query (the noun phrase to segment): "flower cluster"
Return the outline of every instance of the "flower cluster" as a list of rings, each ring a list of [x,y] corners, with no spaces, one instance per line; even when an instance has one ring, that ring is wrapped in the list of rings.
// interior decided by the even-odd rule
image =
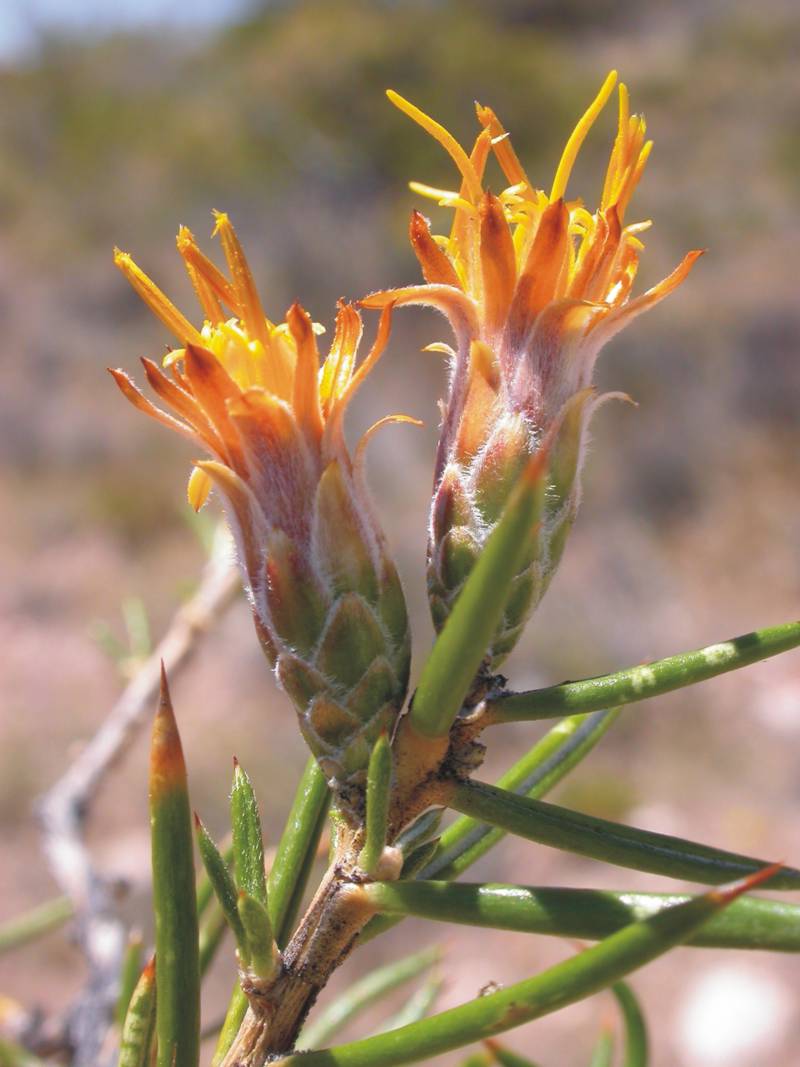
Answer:
[[[591,413],[612,394],[598,395],[592,384],[593,365],[602,346],[637,316],[657,303],[683,281],[700,252],[691,252],[671,275],[641,296],[630,299],[647,222],[624,224],[627,208],[651,150],[642,116],[630,115],[627,87],[619,85],[619,121],[597,211],[590,213],[579,199],[566,199],[569,176],[586,135],[614,89],[617,73],[612,72],[568,139],[549,193],[532,184],[497,116],[490,108],[476,105],[480,131],[469,155],[441,125],[392,91],[390,100],[439,142],[458,167],[460,186],[451,192],[411,182],[413,190],[454,210],[450,234],[433,236],[428,221],[416,210],[411,217],[410,238],[426,284],[373,294],[361,303],[368,307],[410,304],[432,306],[447,315],[456,345],[435,344],[450,357],[450,380],[438,450],[429,533],[429,597],[434,623],[440,629],[502,511],[510,490],[528,459],[541,448],[547,450],[549,467],[545,514],[539,529],[531,532],[530,550],[508,599],[504,619],[487,654],[487,669],[494,669],[511,650],[554,573],[579,504],[581,464]],[[484,187],[484,169],[492,153],[509,185],[497,196]]]
[[[170,411],[154,406],[121,370],[111,371],[122,392],[137,408],[183,435],[213,458],[196,461],[187,489],[191,505],[201,507],[212,485],[222,496],[236,540],[260,638],[280,683],[296,705],[303,733],[327,774],[340,783],[362,779],[376,736],[391,728],[405,698],[409,664],[409,637],[405,603],[398,577],[364,485],[364,446],[374,426],[350,456],[344,441],[342,421],[349,402],[383,352],[389,335],[391,307],[383,313],[374,345],[360,366],[355,363],[362,332],[361,314],[349,304],[339,305],[334,336],[326,359],[320,364],[314,323],[297,303],[289,309],[285,323],[275,324],[266,317],[241,245],[227,216],[219,214],[216,225],[231,278],[226,277],[200,250],[189,230],[180,229],[177,245],[205,315],[204,325],[197,330],[125,253],[116,252],[115,261],[138,293],[181,344],[164,359],[164,371],[148,359],[142,360],[148,384]]]
[[[669,277],[642,295],[631,298],[646,222],[625,223],[627,207],[650,154],[643,118],[629,113],[627,89],[619,85],[619,121],[597,211],[566,195],[570,173],[583,140],[617,84],[612,72],[567,142],[549,193],[531,183],[495,113],[478,105],[479,132],[470,154],[436,121],[393,92],[389,98],[441,144],[459,169],[459,187],[451,192],[411,183],[413,188],[455,212],[449,235],[437,236],[421,213],[411,215],[411,243],[423,270],[424,284],[373,293],[360,303],[382,311],[376,342],[360,366],[355,363],[362,331],[361,315],[352,305],[340,303],[332,345],[321,362],[315,337],[321,331],[297,303],[279,325],[267,319],[240,243],[226,215],[218,215],[216,228],[228,268],[227,277],[201,252],[189,230],[180,229],[177,245],[203,310],[203,326],[194,327],[125,253],[115,260],[135,289],[180,343],[159,366],[144,359],[146,379],[169,411],[152,404],[121,370],[111,373],[134,406],[182,434],[212,457],[196,461],[189,483],[189,501],[199,509],[213,486],[223,499],[235,535],[259,635],[281,684],[295,703],[305,737],[326,773],[341,786],[361,782],[378,734],[392,730],[406,694],[409,660],[408,626],[402,589],[364,485],[364,437],[351,457],[344,443],[342,421],[349,402],[387,345],[392,307],[413,304],[433,306],[448,317],[456,343],[432,345],[450,357],[450,378],[438,450],[429,532],[428,577],[431,610],[437,630],[443,627],[521,472],[537,454],[546,468],[545,502],[483,664],[488,676],[508,654],[554,573],[579,504],[581,463],[591,414],[605,398],[592,387],[593,365],[602,346],[633,319],[669,294],[686,276],[699,252],[691,252]],[[497,196],[484,187],[484,171],[493,154],[508,184]]]

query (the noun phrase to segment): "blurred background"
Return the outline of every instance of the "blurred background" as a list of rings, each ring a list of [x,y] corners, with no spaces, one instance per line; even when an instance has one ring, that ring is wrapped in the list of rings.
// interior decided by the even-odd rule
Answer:
[[[160,353],[168,338],[111,264],[112,246],[127,250],[189,312],[193,304],[172,240],[180,222],[190,226],[209,250],[212,208],[228,210],[238,228],[273,319],[296,297],[330,327],[336,298],[418,279],[406,238],[411,178],[452,187],[452,166],[437,145],[389,105],[382,90],[394,86],[469,142],[475,134],[474,98],[494,106],[535,182],[548,186],[563,142],[609,68],[618,66],[656,146],[630,215],[654,220],[638,283],[639,292],[669,272],[689,247],[709,249],[685,286],[614,341],[600,359],[600,386],[629,392],[640,407],[608,406],[596,418],[583,507],[558,577],[506,671],[515,687],[562,681],[656,658],[797,616],[800,593],[800,309],[797,267],[800,211],[800,13],[790,0],[680,0],[644,5],[582,0],[245,2],[3,0],[0,4],[0,509],[0,917],[6,918],[57,892],[41,854],[32,805],[97,728],[122,686],[113,648],[125,640],[124,616],[146,615],[154,640],[195,585],[204,557],[202,532],[184,501],[190,449],[123,403],[104,369]],[[800,658],[796,652],[691,690],[630,708],[614,731],[554,798],[581,810],[771,858],[799,858]],[[291,710],[274,687],[240,602],[172,690],[189,762],[193,803],[216,833],[225,828],[231,754],[243,756],[261,797],[267,831],[276,839],[305,756]],[[655,1067],[790,1067],[800,1048],[799,964],[792,959],[682,949],[635,977],[654,1031]],[[391,348],[351,415],[352,436],[390,409],[420,417],[425,429],[390,428],[371,445],[370,475],[414,616],[416,668],[431,641],[424,585],[425,523],[444,367],[421,346],[448,338],[445,320],[419,310],[398,313]],[[446,945],[442,1006],[462,1002],[488,983],[521,978],[572,951],[556,942],[409,922],[348,962],[333,985],[340,990],[369,964],[435,939]],[[146,746],[142,738],[95,803],[89,835],[100,868],[130,880],[125,913],[148,929]],[[0,993],[56,1012],[67,1006],[84,980],[80,954],[62,932],[0,960]],[[534,883],[670,889],[670,884],[510,840],[475,869],[475,877]],[[612,1003],[603,995],[509,1035],[508,1045],[552,1067],[582,1066]],[[612,105],[588,138],[570,188],[594,208],[615,127]],[[497,774],[543,731],[535,723],[492,731],[485,777]],[[232,981],[231,953],[223,953],[208,993],[208,1018],[216,1016]],[[446,215],[425,204],[441,231]]]

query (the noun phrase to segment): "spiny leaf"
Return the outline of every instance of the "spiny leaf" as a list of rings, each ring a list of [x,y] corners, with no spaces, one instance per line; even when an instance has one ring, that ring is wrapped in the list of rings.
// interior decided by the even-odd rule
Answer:
[[[628,704],[700,682],[754,663],[800,646],[800,621],[762,629],[742,635],[731,640],[602,676],[526,692],[514,693],[498,698],[487,705],[487,724],[548,718],[576,712],[587,712],[612,705]]]
[[[622,1013],[625,1037],[625,1050],[623,1067],[647,1067],[649,1059],[649,1046],[646,1022],[637,998],[632,989],[627,983],[619,980],[610,987]]]
[[[497,781],[497,788],[535,799],[545,795],[592,751],[617,719],[620,709],[609,709],[592,714],[571,716],[558,723]],[[437,854],[419,873],[420,878],[455,878],[480,858],[505,836],[506,831],[469,817],[464,817],[457,820],[443,832]]]
[[[365,840],[359,858],[359,865],[369,877],[376,877],[386,844],[389,815],[389,808],[392,774],[392,752],[387,735],[383,732],[376,742],[370,757],[367,779],[366,797]]]
[[[511,494],[503,513],[457,599],[452,611],[423,668],[410,713],[411,725],[422,736],[433,738],[446,736],[472,686],[502,617],[512,583],[530,549],[531,533],[539,520],[543,500],[545,463],[543,454],[538,454],[529,463]]]
[[[156,940],[158,1067],[197,1067],[199,1051],[199,990],[198,929],[192,831],[186,772],[179,734],[169,696],[166,677],[162,667],[161,697],[152,735],[150,762],[150,798],[151,844]]]
[[[226,863],[199,817],[195,812],[195,832],[199,852],[210,883],[222,910],[224,916],[234,935],[242,961],[247,964],[247,944],[237,906],[237,889],[232,876]]]
[[[686,939],[714,914],[739,896],[776,873],[774,865],[751,877],[711,891],[641,922],[632,924],[593,947],[533,977],[398,1030],[317,1052],[294,1054],[274,1062],[276,1067],[392,1067],[425,1059],[495,1035],[559,1009],[596,992],[663,954]]]
[[[25,912],[0,925],[0,954],[21,946],[63,925],[74,913],[74,905],[69,897],[63,896],[52,899]]]
[[[547,803],[516,795],[483,783],[464,782],[455,784],[448,798],[450,805],[461,812],[490,823],[516,835],[536,842],[625,867],[711,885],[719,884],[732,877],[748,875],[764,867],[765,861],[721,850],[668,835],[645,831],[575,812]],[[770,889],[800,889],[800,871],[782,866],[770,884]]]
[[[119,1067],[149,1067],[155,1034],[156,1018],[156,971],[155,958],[151,958],[144,968],[133,990],[123,1024],[120,1044]]]
[[[617,718],[618,708],[587,715],[576,715],[564,719],[549,730],[547,734],[499,779],[497,786],[533,797],[541,796],[551,789],[591,752]],[[506,831],[468,817],[462,817],[445,829],[433,854],[410,856],[404,868],[404,877],[454,879],[479,859],[505,836]],[[400,918],[383,915],[373,918],[360,936],[360,943],[364,943],[394,925]]]
[[[237,979],[234,985],[224,1021],[211,1063],[211,1067],[220,1067],[236,1036],[249,1006],[248,999]]]
[[[245,890],[240,890],[238,897],[238,911],[245,937],[247,956],[250,968],[259,978],[269,978],[280,964],[280,958],[274,940],[267,907]]]
[[[307,763],[286,822],[269,876],[268,906],[277,944],[282,948],[286,943],[303,895],[325,821],[330,800],[330,793],[325,776],[312,756]]]
[[[233,851],[237,889],[246,891],[262,903],[266,905],[267,895],[261,823],[256,798],[250,779],[238,761],[234,759],[234,772],[231,796],[231,821],[233,840]]]
[[[492,1056],[494,1062],[502,1067],[537,1067],[537,1065],[527,1058],[522,1056],[493,1039],[489,1039],[484,1043]]]
[[[349,1022],[368,1007],[407,982],[430,969],[441,958],[439,948],[429,948],[376,969],[358,981],[354,983],[305,1028],[297,1043],[299,1047],[313,1048],[330,1039]]]
[[[121,1026],[124,1022],[132,995],[140,978],[142,967],[143,939],[140,932],[134,930],[129,933],[120,971],[119,990],[115,1010],[115,1016],[117,1023]]]
[[[371,901],[382,914],[394,916],[413,915],[431,920],[562,937],[599,940],[634,922],[643,920],[689,899],[688,895],[542,887],[503,884],[453,883],[442,881],[402,881],[371,886],[366,891]],[[723,912],[715,916],[685,943],[690,946],[718,948],[800,952],[800,905],[750,896],[738,900]]]

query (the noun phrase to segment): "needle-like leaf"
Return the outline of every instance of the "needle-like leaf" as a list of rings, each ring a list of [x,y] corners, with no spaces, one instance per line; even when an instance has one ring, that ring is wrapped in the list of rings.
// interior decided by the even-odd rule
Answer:
[[[74,913],[74,905],[69,897],[61,896],[46,902],[0,925],[0,954],[21,946],[63,925]]]
[[[257,801],[250,779],[238,761],[234,759],[234,772],[231,796],[231,821],[236,884],[239,890],[244,890],[265,905],[267,900],[266,882],[261,824]]]
[[[530,535],[539,520],[543,504],[545,457],[539,452],[529,463],[511,494],[501,517],[458,596],[452,611],[423,668],[410,712],[411,725],[417,733],[429,738],[446,737],[454,720],[471,688],[502,617],[512,582],[530,548]]]
[[[621,1010],[625,1035],[623,1067],[647,1067],[649,1060],[649,1043],[646,1022],[637,998],[631,987],[626,982],[620,981],[611,985],[611,990]]]
[[[444,985],[444,980],[434,972],[419,988],[414,991],[405,1003],[381,1028],[381,1033],[401,1027],[420,1020],[427,1016],[435,1003]]]
[[[527,1058],[520,1055],[494,1039],[488,1039],[485,1044],[493,1059],[493,1061],[501,1067],[537,1067],[537,1065]]]
[[[711,891],[641,922],[632,924],[593,947],[533,977],[398,1030],[317,1052],[294,1054],[275,1061],[275,1067],[391,1067],[420,1061],[479,1040],[483,1040],[554,1011],[598,991],[661,955],[690,936],[708,919],[739,896],[775,873],[775,867],[770,867],[749,878]]]
[[[246,944],[246,957],[253,972],[260,978],[270,978],[280,964],[280,955],[274,941],[267,907],[245,890],[240,890],[238,897],[238,909]]]
[[[280,948],[285,946],[299,907],[326,819],[330,796],[325,776],[312,756],[307,764],[300,782],[270,871],[268,887],[268,905],[275,938]]]
[[[152,734],[149,787],[156,951],[158,1067],[197,1067],[199,1051],[199,992],[198,929],[191,815],[184,758],[164,672],[162,667],[161,696]]]
[[[133,930],[129,935],[120,970],[119,991],[115,1008],[115,1017],[120,1027],[124,1022],[130,1001],[141,975],[143,950],[143,939],[140,932]]]
[[[613,1067],[614,1049],[614,1038],[613,1029],[609,1026],[604,1026],[598,1038],[594,1047],[589,1067]]]
[[[533,797],[541,796],[551,789],[591,752],[617,718],[618,708],[587,715],[577,715],[566,718],[557,724],[498,780],[498,787]],[[454,879],[479,859],[506,835],[506,831],[466,816],[457,820],[442,833],[440,841],[433,853],[411,854],[404,865],[404,877]],[[390,928],[400,918],[383,915],[372,919],[359,939],[363,943]]]
[[[689,899],[687,895],[544,887],[500,884],[456,883],[441,881],[402,881],[369,886],[366,891],[372,902],[382,914],[392,916],[412,915],[436,921],[460,923],[528,933],[599,941],[633,922],[643,920]],[[749,896],[738,900],[723,912],[714,917],[685,943],[691,946],[718,948],[800,952],[800,905]]]
[[[246,938],[237,906],[238,894],[233,877],[223,857],[199,817],[195,813],[195,834],[200,855],[209,880],[224,915],[234,935],[240,955],[244,963],[248,963]]]
[[[598,677],[571,682],[536,690],[505,695],[487,703],[485,724],[535,720],[636,702],[721,675],[800,646],[800,620],[751,632],[727,641]]]
[[[204,978],[210,967],[229,927],[227,919],[216,898],[212,906],[208,909],[201,922],[199,933],[199,968],[201,979]]]
[[[392,752],[387,735],[383,733],[377,740],[370,756],[367,779],[366,796],[365,841],[359,857],[359,865],[368,876],[375,877],[386,845],[392,772]]]
[[[511,768],[497,781],[497,788],[535,799],[545,795],[594,749],[616,720],[620,709],[610,709],[592,714],[571,716],[558,723]],[[455,878],[480,858],[505,836],[506,830],[469,817],[457,820],[443,832],[437,854],[419,873],[420,878]]]
[[[236,1036],[250,1004],[237,978],[234,986],[212,1060],[211,1067],[218,1067],[222,1063]]]
[[[429,970],[441,957],[439,948],[429,948],[376,969],[354,983],[305,1028],[297,1043],[299,1048],[314,1048],[333,1038],[342,1028],[364,1010],[399,987]]]
[[[155,958],[151,958],[144,968],[132,992],[122,1028],[118,1066],[123,1067],[149,1067],[154,1039],[156,1022],[156,967]]]
[[[679,838],[629,827],[514,794],[480,782],[458,782],[448,797],[449,805],[461,812],[490,823],[518,836],[543,844],[621,866],[710,885],[720,884],[733,877],[746,876],[763,868],[766,861],[721,850]],[[770,883],[770,888],[788,890],[800,888],[800,870],[782,866]]]

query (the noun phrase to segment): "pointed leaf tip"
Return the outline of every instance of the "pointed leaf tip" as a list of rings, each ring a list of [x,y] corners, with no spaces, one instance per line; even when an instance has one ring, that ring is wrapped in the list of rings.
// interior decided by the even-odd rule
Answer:
[[[158,706],[152,730],[150,756],[150,783],[152,799],[156,799],[162,792],[177,788],[186,789],[186,769],[178,727],[171,701],[165,668],[162,660],[161,667],[161,680]]]
[[[721,904],[729,904],[740,896],[761,885],[768,882],[773,876],[781,871],[786,865],[784,861],[779,861],[768,865],[750,875],[709,891],[708,897]]]

